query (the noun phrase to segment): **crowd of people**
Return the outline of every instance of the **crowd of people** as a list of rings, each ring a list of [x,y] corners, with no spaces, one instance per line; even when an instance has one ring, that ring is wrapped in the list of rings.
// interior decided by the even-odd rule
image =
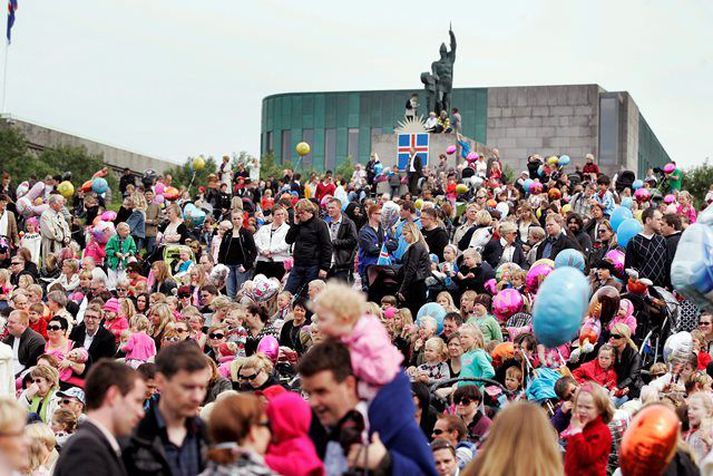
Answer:
[[[674,289],[670,275],[682,231],[696,222],[698,211],[675,163],[638,178],[624,169],[611,178],[601,172],[590,154],[581,168],[565,156],[530,156],[526,171],[506,179],[497,148],[486,157],[456,148],[427,165],[412,151],[404,180],[393,181],[376,156],[348,177],[285,170],[283,176],[257,181],[227,156],[216,173],[188,188],[176,187],[170,175],[124,173],[115,192],[107,189],[106,169],[77,189],[64,177],[16,178],[4,173],[0,187],[0,466],[14,474],[43,475],[323,475],[354,474],[433,475],[566,475],[640,474],[630,468],[649,468],[650,474],[713,474],[713,314]],[[552,346],[538,326],[536,308],[550,275],[561,267],[575,269],[586,281],[586,311],[577,318],[576,331]],[[654,443],[632,430],[644,418],[659,418]],[[123,200],[117,212],[108,208],[112,192]],[[662,421],[674,421],[670,438]]]

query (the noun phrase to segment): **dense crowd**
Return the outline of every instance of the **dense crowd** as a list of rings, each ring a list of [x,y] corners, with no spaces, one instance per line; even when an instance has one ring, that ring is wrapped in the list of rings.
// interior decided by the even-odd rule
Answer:
[[[139,178],[126,169],[116,190],[109,190],[104,169],[76,189],[69,176],[16,181],[5,172],[0,187],[0,467],[19,474],[204,475],[272,474],[523,475],[644,474],[713,474],[712,313],[674,288],[671,271],[682,234],[699,215],[675,163],[641,177],[623,169],[611,178],[600,171],[592,154],[576,167],[567,156],[529,157],[526,170],[507,180],[497,149],[485,156],[466,150],[461,143],[428,165],[413,150],[405,169],[385,167],[375,154],[348,177],[284,170],[283,176],[256,181],[245,167],[225,156],[216,173],[188,188],[176,188],[171,177],[148,170]],[[116,193],[123,199],[117,212],[107,206]]]

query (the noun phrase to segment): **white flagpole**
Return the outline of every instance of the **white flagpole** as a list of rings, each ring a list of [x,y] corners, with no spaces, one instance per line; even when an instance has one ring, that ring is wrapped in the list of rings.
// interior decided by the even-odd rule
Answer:
[[[9,48],[10,44],[6,39],[6,45],[4,57],[3,80],[2,103],[2,115],[6,114],[6,103],[7,81],[8,60],[9,52]]]

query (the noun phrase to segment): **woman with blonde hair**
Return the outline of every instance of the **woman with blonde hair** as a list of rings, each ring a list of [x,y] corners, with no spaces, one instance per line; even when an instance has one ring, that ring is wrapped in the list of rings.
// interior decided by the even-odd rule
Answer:
[[[148,285],[150,293],[158,292],[167,295],[173,294],[173,290],[178,286],[171,276],[168,264],[165,262],[160,260],[153,263],[149,277]]]
[[[475,220],[476,226],[467,231],[458,243],[458,248],[462,251],[473,248],[480,252],[490,240],[492,238],[493,232],[491,225],[493,220],[489,212],[484,209],[482,209],[476,213]]]
[[[638,398],[643,382],[641,375],[641,357],[635,344],[631,338],[631,330],[625,323],[621,322],[611,327],[608,343],[615,349],[615,358],[614,369],[617,375],[617,387],[615,391],[615,404],[618,406],[630,399]]]
[[[151,323],[151,330],[150,334],[155,342],[157,350],[160,348],[167,326],[175,320],[173,313],[167,303],[160,303],[151,307],[149,315],[149,319]]]
[[[462,476],[500,476],[506,474],[512,476],[561,476],[563,472],[562,459],[559,448],[557,435],[542,408],[529,402],[513,402],[505,407],[494,420],[484,444],[478,452],[476,457],[463,471]]]
[[[416,224],[409,222],[404,225],[402,229],[402,235],[408,245],[406,251],[402,257],[403,266],[398,270],[398,277],[401,283],[397,296],[402,302],[406,303],[413,315],[417,314],[419,309],[425,304],[427,296],[427,287],[425,281],[431,274],[431,270],[428,246]]]
[[[517,210],[516,215],[517,219],[515,223],[519,234],[519,238],[522,243],[527,243],[529,229],[533,226],[540,226],[540,224],[530,205],[524,202]]]
[[[26,409],[17,401],[10,397],[0,397],[0,440],[0,459],[11,469],[7,473],[15,474],[14,471],[21,471],[27,465],[28,455],[28,441],[25,435],[25,431],[27,414]]]
[[[57,393],[59,389],[59,373],[57,369],[44,365],[39,365],[32,368],[30,372],[32,383],[22,393],[17,401],[30,412],[38,414],[43,423],[49,423],[54,412],[58,408],[59,400]]]
[[[273,363],[265,354],[258,352],[249,357],[241,360],[237,360],[232,363],[230,369],[234,388],[240,391],[247,391],[251,392],[262,391],[271,386],[280,384],[273,375],[274,369]]]
[[[57,441],[53,432],[47,424],[43,423],[34,423],[25,427],[25,436],[29,442],[28,460],[24,470],[25,474],[33,476],[48,476],[59,455],[55,448]]]

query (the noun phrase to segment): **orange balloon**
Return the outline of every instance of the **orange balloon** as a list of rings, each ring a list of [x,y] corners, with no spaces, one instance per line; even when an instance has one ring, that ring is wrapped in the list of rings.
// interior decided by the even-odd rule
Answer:
[[[166,200],[174,200],[178,198],[179,196],[179,190],[174,187],[167,187],[164,191],[163,195]]]
[[[92,187],[92,184],[93,180],[91,179],[85,182],[84,182],[80,188],[83,192],[87,192],[91,191]]]
[[[493,363],[497,366],[506,360],[512,358],[514,355],[514,346],[512,342],[504,342],[497,345],[493,350],[491,354],[492,360],[493,358]]]
[[[620,458],[620,466],[624,476],[653,476],[662,474],[666,467],[673,457],[676,449],[680,422],[674,411],[662,405],[656,404],[645,408],[638,413],[629,426],[624,435],[621,443]]]

